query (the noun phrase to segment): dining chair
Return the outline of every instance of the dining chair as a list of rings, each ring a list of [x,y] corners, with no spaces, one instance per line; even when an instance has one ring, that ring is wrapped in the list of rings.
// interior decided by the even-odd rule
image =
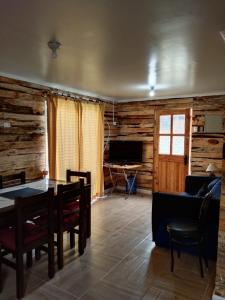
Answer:
[[[15,198],[15,224],[10,227],[4,228],[0,230],[0,243],[1,247],[0,256],[0,285],[2,288],[2,281],[3,281],[1,269],[2,262],[16,270],[16,282],[17,298],[22,298],[25,292],[24,281],[24,270],[23,255],[28,252],[28,266],[30,266],[32,262],[32,250],[46,244],[48,245],[48,274],[49,278],[53,278],[55,273],[54,268],[54,228],[53,205],[54,189],[50,187],[48,191],[24,198]],[[32,220],[41,216],[45,216],[46,221],[39,225],[35,224]],[[12,253],[15,258],[15,261],[9,260],[4,254]]]
[[[86,220],[87,224],[86,225],[87,237],[88,239],[91,235],[91,172],[85,172],[73,171],[69,169],[66,172],[66,178],[67,182],[71,182],[72,177],[84,178],[86,180],[85,184],[85,188],[86,206],[87,210],[86,213],[87,217]]]
[[[62,269],[64,265],[63,252],[63,233],[67,231],[70,235],[70,248],[75,248],[75,233],[78,234],[78,250],[80,255],[82,255],[86,246],[86,209],[84,189],[84,179],[80,179],[79,182],[66,184],[62,184],[58,185],[57,190],[57,229],[56,231],[57,235],[57,239],[56,246],[57,244],[58,267],[60,269]],[[67,208],[71,203],[73,206],[73,210]],[[74,205],[74,201],[76,201],[76,205]]]
[[[205,251],[205,229],[207,221],[209,208],[212,197],[212,193],[210,191],[203,199],[200,209],[198,219],[194,220],[181,219],[175,220],[167,225],[167,230],[169,234],[170,239],[171,253],[171,272],[175,271],[174,270],[174,255],[173,251],[174,249],[174,245],[177,246],[178,253],[178,257],[180,257],[180,248],[183,247],[194,247],[192,246],[198,247],[199,255],[199,260],[201,277],[204,277],[202,261],[202,257],[204,258],[205,264],[208,269],[208,262],[207,257]]]
[[[24,171],[21,172],[16,174],[4,175],[0,175],[0,189],[2,189],[2,188],[16,185],[21,184],[25,184],[26,182],[26,176]]]

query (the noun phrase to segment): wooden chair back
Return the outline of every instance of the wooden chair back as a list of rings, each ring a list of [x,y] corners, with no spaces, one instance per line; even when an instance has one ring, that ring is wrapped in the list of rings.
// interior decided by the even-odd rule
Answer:
[[[85,193],[86,211],[86,229],[87,237],[88,239],[91,235],[91,172],[87,172],[71,171],[69,168],[66,172],[66,178],[68,182],[71,182],[71,177],[76,177],[83,178],[86,180],[85,189],[84,187]]]
[[[6,175],[5,176],[1,175],[0,176],[0,189],[4,188],[2,187],[7,187],[16,185],[21,184],[25,184],[26,182],[26,176],[24,171],[21,172],[16,174]]]
[[[50,241],[50,239],[54,239],[54,188],[49,188],[48,191],[24,198],[19,197],[15,199],[16,217],[16,243],[17,249],[22,252],[26,252],[30,249],[34,249],[41,245]],[[36,240],[32,243],[33,242],[29,243],[29,249],[27,249],[27,245],[25,243],[25,231],[26,233],[25,224],[31,222],[37,218],[40,218],[44,221],[39,224],[38,231],[42,230],[47,233],[44,237],[43,235],[40,240]],[[34,234],[39,232],[35,231]]]
[[[81,178],[78,182],[66,184],[59,184],[57,187],[57,209],[58,215],[62,222],[63,213],[63,209],[65,205],[75,201],[79,199],[79,210],[81,215],[83,214],[86,206],[85,207],[84,187],[84,179]]]
[[[77,177],[86,179],[86,184],[90,184],[91,186],[91,172],[87,172],[71,171],[69,168],[66,172],[66,178],[67,182],[71,182],[71,177]]]

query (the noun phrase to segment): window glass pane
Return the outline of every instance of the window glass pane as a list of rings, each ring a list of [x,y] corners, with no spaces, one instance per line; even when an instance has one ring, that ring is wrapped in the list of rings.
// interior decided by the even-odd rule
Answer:
[[[172,149],[172,154],[175,155],[184,155],[184,136],[173,136]]]
[[[173,115],[173,133],[176,134],[184,134],[185,132],[185,115],[183,114],[181,115]]]
[[[170,134],[171,130],[171,115],[164,115],[160,116],[160,129],[159,133],[162,134]]]
[[[170,136],[160,136],[159,139],[159,154],[170,154]]]

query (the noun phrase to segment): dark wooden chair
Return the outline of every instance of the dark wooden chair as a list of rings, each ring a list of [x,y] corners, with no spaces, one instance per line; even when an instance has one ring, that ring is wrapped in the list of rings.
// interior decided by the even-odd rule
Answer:
[[[17,298],[22,298],[25,292],[24,285],[24,269],[23,256],[26,252],[28,256],[27,266],[30,267],[32,263],[32,250],[43,245],[48,244],[48,274],[49,278],[53,277],[55,272],[54,269],[54,218],[53,211],[54,213],[53,205],[54,189],[52,188],[47,191],[30,197],[22,198],[17,198],[15,201],[15,210],[14,219],[15,225],[0,230],[0,242],[1,246],[0,257],[0,271],[2,262],[16,270]],[[35,224],[32,220],[43,215],[46,221],[39,225]],[[15,258],[15,262],[6,258],[4,254],[12,253]],[[2,274],[0,274],[0,285],[2,288]]]
[[[26,182],[26,176],[24,171],[21,172],[16,174],[6,175],[5,176],[1,175],[0,176],[0,189],[2,189],[2,188],[16,185],[21,184],[25,184]]]
[[[202,257],[204,258],[205,264],[208,269],[208,261],[205,252],[205,229],[208,216],[208,212],[212,196],[210,191],[204,198],[200,208],[198,220],[191,220],[183,219],[175,220],[167,225],[167,230],[169,234],[170,238],[171,252],[171,272],[175,271],[174,270],[174,256],[173,252],[174,248],[174,244],[177,248],[178,252],[178,257],[180,257],[180,247],[191,247],[195,246],[198,247],[199,254],[199,258],[201,277],[204,277],[202,261]]]
[[[67,182],[71,182],[71,177],[75,177],[84,178],[86,181],[85,186],[85,190],[86,206],[87,210],[86,212],[87,216],[86,222],[87,222],[86,226],[87,232],[87,237],[88,239],[91,235],[91,172],[84,172],[72,171],[68,169],[66,172],[66,178]]]
[[[57,231],[56,229],[57,237],[57,246],[58,264],[58,268],[62,269],[64,264],[63,255],[63,233],[67,231],[70,235],[70,247],[73,248],[75,247],[75,233],[78,234],[78,246],[79,254],[82,255],[86,246],[86,206],[84,188],[84,179],[80,179],[79,182],[62,185],[62,184],[58,185],[57,190]]]

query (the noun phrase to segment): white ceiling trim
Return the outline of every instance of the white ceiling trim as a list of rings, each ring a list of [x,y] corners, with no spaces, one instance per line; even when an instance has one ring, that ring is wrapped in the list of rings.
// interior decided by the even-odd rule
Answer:
[[[196,97],[213,96],[219,96],[224,95],[225,97],[225,90],[223,91],[218,91],[207,93],[186,94],[184,94],[171,96],[167,96],[149,97],[142,98],[126,99],[121,99],[115,100],[115,102],[120,103],[136,102],[145,101],[163,100],[176,99],[191,98]]]
[[[72,93],[77,94],[83,96],[91,97],[106,101],[107,102],[112,102],[116,100],[114,98],[100,95],[87,91],[73,88],[58,84],[47,82],[40,80],[32,79],[21,76],[19,76],[12,74],[1,72],[0,71],[0,76],[6,77],[17,80],[23,81],[40,85],[50,88],[57,89],[64,91],[66,93]]]

